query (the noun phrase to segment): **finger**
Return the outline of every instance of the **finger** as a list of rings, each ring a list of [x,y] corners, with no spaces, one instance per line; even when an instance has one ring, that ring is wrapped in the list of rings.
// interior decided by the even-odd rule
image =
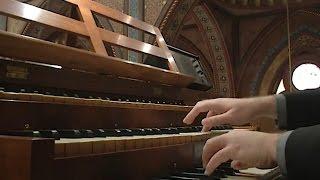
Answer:
[[[207,131],[211,130],[212,127],[210,126],[203,126],[201,133],[202,132],[207,132]],[[207,114],[206,118],[216,115],[217,114],[213,111],[215,110],[210,110]]]
[[[206,118],[216,115],[214,111],[215,110],[209,110],[209,111],[206,116]]]
[[[203,126],[207,126],[206,127],[211,129],[213,127],[218,125],[229,124],[230,124],[231,120],[231,118],[228,112],[226,113],[217,115],[210,117],[204,118],[201,123],[202,123]]]
[[[214,171],[218,166],[224,162],[228,161],[230,159],[230,155],[232,151],[232,149],[231,147],[227,147],[223,149],[222,149],[212,156],[207,165],[205,169],[205,175],[209,175],[214,172]]]
[[[203,167],[206,167],[211,157],[216,153],[225,147],[226,143],[225,139],[225,135],[221,135],[221,136],[214,137],[208,140],[207,141],[204,146],[203,149],[202,157]]]
[[[233,160],[231,163],[231,167],[236,170],[240,170],[247,169],[250,167],[248,164],[241,162],[237,160]]]
[[[203,125],[201,132],[208,132],[211,128],[212,127],[204,126]]]
[[[211,106],[209,101],[207,100],[203,101],[201,101],[197,103],[194,107],[187,115],[184,119],[183,122],[187,124],[189,124],[193,123],[193,122],[198,115],[203,112],[208,112],[210,110]]]

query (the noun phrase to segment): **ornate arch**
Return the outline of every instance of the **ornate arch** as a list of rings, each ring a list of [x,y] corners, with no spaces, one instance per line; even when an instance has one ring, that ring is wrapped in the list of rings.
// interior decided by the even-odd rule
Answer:
[[[226,46],[223,35],[220,29],[218,22],[205,4],[201,5],[197,6],[193,9],[193,12],[196,16],[197,20],[200,24],[200,28],[202,29],[205,34],[205,39],[207,40],[208,46],[210,49],[211,58],[206,60],[208,60],[214,72],[213,72],[220,94],[225,97],[233,97],[235,93],[234,94],[233,73],[231,65],[229,53]]]
[[[275,91],[275,86],[279,80],[279,73],[281,73],[280,69],[288,69],[282,67],[288,65],[288,55],[287,51],[288,47],[284,46],[279,52],[266,71],[266,72],[262,78],[258,94],[261,95],[273,94]],[[293,52],[293,56],[296,57],[303,53],[305,49],[312,50],[312,49],[316,49],[320,47],[320,29],[319,31],[315,29],[311,29],[307,26],[302,26],[300,30],[296,32],[292,38],[293,38],[292,46]],[[318,60],[317,64],[319,64],[320,60]],[[297,58],[293,58],[294,61]]]
[[[172,7],[164,9],[168,14],[160,17],[165,18],[161,21],[157,21],[167,42],[172,45],[189,51],[199,55],[201,63],[205,68],[208,72],[207,73],[210,77],[214,86],[209,92],[211,97],[233,97],[235,94],[233,77],[232,66],[231,66],[229,53],[225,43],[224,37],[220,29],[220,27],[217,21],[205,3],[197,0],[187,0],[183,1],[172,1]],[[171,12],[167,10],[171,8]],[[188,43],[183,43],[183,40]]]
[[[275,84],[277,84],[283,68],[288,59],[287,46],[287,37],[285,17],[280,17],[276,22],[272,22],[273,26],[269,26],[270,30],[264,34],[257,38],[259,42],[255,48],[251,57],[246,60],[246,65],[240,68],[244,72],[241,76],[239,88],[240,96],[251,96],[271,94],[274,93]],[[291,36],[293,47],[292,46],[293,57],[303,53],[303,49],[310,49],[320,47],[318,42],[320,35],[319,31],[320,29],[320,25],[313,22],[318,22],[318,15],[307,13],[304,11],[296,11],[291,18],[292,32]],[[263,36],[266,38],[261,38]]]
[[[156,22],[156,26],[158,26],[164,37],[167,43],[170,44],[173,42],[176,37],[176,35],[180,29],[184,20],[188,13],[189,12],[191,11],[194,6],[194,4],[198,2],[198,0],[172,0],[171,3],[167,1],[167,5],[163,8],[162,12],[164,12],[165,13],[160,13],[160,15],[157,21]]]

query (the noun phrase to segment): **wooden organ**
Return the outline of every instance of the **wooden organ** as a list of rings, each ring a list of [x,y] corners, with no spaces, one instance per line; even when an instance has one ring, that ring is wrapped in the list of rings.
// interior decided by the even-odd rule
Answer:
[[[66,0],[66,2],[76,5],[81,18],[78,20],[63,16],[28,4],[13,0],[0,0],[0,14],[49,27],[74,35],[88,38],[92,44],[92,51],[90,51],[2,31],[0,31],[0,130],[1,134],[0,139],[0,179],[9,180],[71,179],[79,180],[90,179],[148,179],[167,176],[171,179],[195,179],[191,174],[169,175],[195,166],[200,160],[203,143],[208,138],[228,131],[233,127],[225,126],[217,127],[211,132],[201,133],[201,126],[184,127],[182,120],[195,102],[208,97],[204,90],[212,86],[207,81],[196,56],[172,47],[168,48],[158,28],[150,25],[90,0]],[[141,30],[156,37],[156,45],[152,45],[97,27],[92,12]],[[147,58],[147,63],[168,67],[163,69],[144,64],[131,62],[110,56],[105,47],[109,44],[154,56],[156,60]],[[179,60],[178,56],[185,56],[184,61]]]

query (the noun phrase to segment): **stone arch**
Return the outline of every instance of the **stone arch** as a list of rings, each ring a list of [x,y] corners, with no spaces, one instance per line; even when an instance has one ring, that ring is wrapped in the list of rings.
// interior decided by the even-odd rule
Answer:
[[[272,22],[273,26],[269,26],[270,30],[256,38],[258,42],[256,46],[253,54],[250,58],[246,60],[246,65],[241,68],[242,72],[240,79],[239,91],[240,97],[262,95],[270,94],[274,93],[275,85],[278,83],[281,72],[288,58],[287,47],[287,34],[285,17],[281,17],[274,22]],[[291,17],[291,23],[292,34],[291,32],[293,58],[304,52],[305,49],[310,49],[319,47],[319,43],[317,43],[320,36],[320,26],[317,22],[319,17],[314,14],[307,13],[304,11],[296,11]],[[263,36],[266,38],[261,38]]]
[[[278,83],[279,79],[279,73],[281,73],[281,69],[286,69],[288,68],[283,68],[283,66],[288,66],[288,55],[287,51],[288,47],[284,46],[280,51],[270,65],[266,71],[266,72],[262,78],[258,94],[260,95],[264,95],[271,94],[275,93],[275,88]],[[300,32],[299,32],[297,36],[292,43],[293,45],[292,50],[293,48],[293,61],[295,61],[296,57],[305,52],[304,49],[313,50],[314,50],[320,47],[320,34],[319,35],[315,34],[309,30],[305,29]],[[318,62],[313,62],[319,65],[320,61],[320,56]],[[319,32],[320,33],[320,29]]]

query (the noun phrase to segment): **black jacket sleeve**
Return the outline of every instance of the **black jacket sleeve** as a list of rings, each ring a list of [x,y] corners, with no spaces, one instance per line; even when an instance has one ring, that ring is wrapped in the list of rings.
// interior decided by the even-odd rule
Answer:
[[[302,127],[315,125],[320,124],[320,118],[319,114],[320,110],[320,89],[316,89],[314,90],[309,90],[301,91],[293,93],[284,94],[286,98],[287,121],[287,129],[295,129],[299,127]]]
[[[319,173],[320,151],[320,124],[315,126],[307,127],[300,128],[293,131],[290,135],[286,143],[285,154],[287,171],[288,179],[319,179],[320,175]]]

